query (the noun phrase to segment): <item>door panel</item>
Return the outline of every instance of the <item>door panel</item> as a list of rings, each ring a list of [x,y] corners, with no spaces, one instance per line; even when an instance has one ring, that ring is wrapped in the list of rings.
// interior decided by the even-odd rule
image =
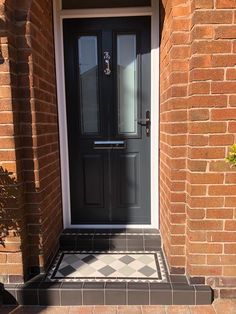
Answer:
[[[133,154],[121,154],[119,160],[120,158],[119,169],[119,196],[118,200],[120,205],[116,204],[121,208],[122,207],[135,207],[140,206],[138,200],[140,180],[139,175],[139,170],[138,172],[140,165],[139,158],[139,154],[135,153]]]
[[[70,173],[71,207],[72,224],[150,224],[151,217],[150,212],[150,138],[146,133],[146,129],[144,125],[146,114],[150,109],[150,17],[130,17],[125,18],[69,19],[64,21],[64,42],[66,89]]]
[[[104,162],[101,153],[100,155],[96,155],[92,154],[94,155],[84,155],[83,158],[83,166],[84,174],[83,172],[84,184],[83,182],[84,190],[84,204],[86,207],[89,206],[95,206],[104,207],[104,186],[103,184],[104,180],[103,175],[104,171],[103,166]]]

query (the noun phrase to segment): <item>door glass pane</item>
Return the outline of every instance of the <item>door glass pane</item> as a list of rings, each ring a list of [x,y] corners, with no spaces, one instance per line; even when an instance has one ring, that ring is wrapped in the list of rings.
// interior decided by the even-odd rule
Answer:
[[[97,44],[97,36],[81,36],[78,41],[79,57],[79,72],[80,94],[81,118],[81,130],[82,134],[91,133],[99,133],[99,104],[98,81],[98,67]]]
[[[62,0],[62,9],[74,9],[95,8],[104,8],[123,7],[134,7],[147,6],[151,6],[151,0]]]
[[[117,76],[118,100],[118,134],[125,134],[129,133],[136,134],[137,132],[137,83],[138,79],[137,68],[136,43],[136,35],[132,34],[127,35],[117,35],[117,70],[118,78]]]

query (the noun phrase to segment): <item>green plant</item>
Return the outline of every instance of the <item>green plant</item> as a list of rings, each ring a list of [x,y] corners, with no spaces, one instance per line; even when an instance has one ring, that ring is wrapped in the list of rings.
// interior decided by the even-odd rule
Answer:
[[[231,147],[227,157],[225,159],[226,162],[230,163],[232,167],[236,166],[236,144],[233,144]]]

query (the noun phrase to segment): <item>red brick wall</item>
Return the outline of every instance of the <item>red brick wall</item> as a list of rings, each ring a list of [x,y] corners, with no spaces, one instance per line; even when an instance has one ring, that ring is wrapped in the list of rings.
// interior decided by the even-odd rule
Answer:
[[[58,236],[62,228],[61,195],[60,174],[58,126],[56,91],[53,29],[52,4],[52,0],[34,0],[31,4],[28,18],[29,22],[26,26],[26,34],[29,36],[30,40],[26,42],[28,46],[20,55],[22,62],[25,66],[19,78],[22,91],[27,90],[25,84],[30,86],[30,102],[28,102],[29,110],[23,113],[22,119],[25,124],[23,128],[25,131],[24,136],[25,148],[26,148],[24,157],[25,181],[27,187],[25,195],[28,225],[28,232],[30,239],[29,243],[30,247],[30,265],[34,266],[39,264],[40,267],[47,265],[58,246]],[[28,65],[29,74],[25,82],[25,75],[24,71]],[[29,168],[29,160],[34,161]],[[27,53],[31,61],[28,63]]]
[[[191,44],[189,98],[188,146],[186,187],[187,193],[187,227],[186,248],[187,258],[186,271],[192,277],[206,277],[208,282],[219,289],[222,297],[236,295],[236,214],[235,210],[236,200],[236,169],[231,169],[224,161],[229,146],[235,142],[236,125],[234,121],[236,117],[235,105],[236,85],[235,67],[236,63],[235,46],[236,31],[235,30],[236,2],[231,0],[202,1],[196,0],[192,2],[193,10],[191,36]],[[225,285],[225,290],[220,288]],[[231,290],[227,290],[227,285]]]
[[[186,165],[187,143],[187,119],[189,67],[190,44],[190,5],[189,1],[183,0],[163,1],[162,16],[162,29],[160,51],[160,95],[160,197],[160,226],[163,239],[165,252],[169,263],[170,268],[173,273],[183,273],[185,270],[186,258],[186,249],[185,245],[186,237]]]
[[[23,179],[22,164],[20,160],[20,152],[19,154],[20,142],[19,132],[20,127],[18,111],[19,111],[16,99],[17,81],[17,65],[16,60],[17,56],[16,39],[16,28],[14,22],[14,10],[13,1],[4,2],[6,1],[0,1],[0,38],[1,42],[0,61],[0,153],[0,230],[1,237],[0,252],[0,282],[15,282],[22,281],[25,270],[23,261],[26,252],[24,243],[26,243],[26,221],[23,200]]]
[[[161,231],[164,241],[164,246],[170,268],[173,273],[185,271],[190,278],[191,282],[208,283],[216,290],[216,295],[223,297],[236,296],[236,214],[235,210],[236,200],[236,178],[235,169],[230,168],[224,161],[229,146],[235,142],[235,132],[236,128],[235,119],[236,82],[235,67],[236,63],[235,50],[235,32],[236,2],[231,0],[175,0],[163,2],[165,14],[160,48],[161,52],[161,77],[160,81],[161,91],[160,111],[161,131],[161,164],[160,175],[161,183],[160,187],[161,209]]]
[[[235,107],[236,101],[235,44],[236,2],[232,0],[162,0],[162,28],[160,50],[161,57],[160,100],[160,223],[166,256],[172,273],[186,273],[193,282],[210,283],[221,297],[236,295],[236,173],[224,161],[228,148],[235,140],[236,120]],[[20,6],[13,0],[0,0],[0,26],[1,46],[4,62],[0,61],[0,153],[1,167],[0,186],[2,225],[6,230],[7,234],[0,249],[0,281],[9,282],[22,281],[29,268],[46,268],[58,246],[58,237],[62,228],[57,109],[56,97],[52,18],[52,2],[48,0],[23,1]]]
[[[11,282],[22,281],[30,271],[36,272],[45,268],[51,260],[58,247],[58,237],[62,229],[61,198],[57,111],[55,75],[52,11],[52,4],[51,0],[25,1],[18,7],[15,1],[0,1],[4,31],[1,32],[2,43],[7,43],[2,46],[5,61],[0,66],[0,72],[7,72],[0,75],[1,88],[0,95],[1,109],[0,120],[3,125],[0,129],[1,150],[0,155],[2,170],[12,172],[12,174],[2,176],[10,182],[17,194],[13,203],[11,193],[0,210],[4,212],[5,218],[3,225],[8,231],[8,236],[2,240],[5,246],[0,246],[0,274],[4,282]],[[13,212],[8,209],[12,206],[17,207]],[[16,215],[13,222],[8,219]],[[16,228],[20,231],[15,233]]]

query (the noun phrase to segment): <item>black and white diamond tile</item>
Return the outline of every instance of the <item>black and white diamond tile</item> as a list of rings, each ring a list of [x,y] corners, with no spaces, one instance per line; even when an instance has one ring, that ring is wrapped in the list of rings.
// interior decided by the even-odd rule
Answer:
[[[167,282],[167,277],[161,252],[156,251],[150,252],[101,252],[97,251],[93,252],[89,251],[64,251],[59,254],[54,265],[48,275],[48,281],[92,281],[96,280],[101,281],[142,281]]]

